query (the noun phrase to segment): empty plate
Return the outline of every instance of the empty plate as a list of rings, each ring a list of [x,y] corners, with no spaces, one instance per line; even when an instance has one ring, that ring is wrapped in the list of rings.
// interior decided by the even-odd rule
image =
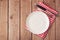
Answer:
[[[29,31],[35,34],[42,34],[43,33],[48,29],[49,25],[49,18],[48,17],[44,12],[40,11],[35,11],[31,13],[30,13],[26,20],[26,26],[28,27]]]

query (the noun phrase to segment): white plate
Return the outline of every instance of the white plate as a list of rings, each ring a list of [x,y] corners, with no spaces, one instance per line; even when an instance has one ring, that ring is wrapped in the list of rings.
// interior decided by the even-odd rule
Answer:
[[[28,26],[29,31],[30,31],[35,34],[39,34],[43,33],[48,29],[49,25],[49,19],[47,15],[43,12],[39,11],[35,11],[31,13],[27,18],[26,23],[27,28]]]

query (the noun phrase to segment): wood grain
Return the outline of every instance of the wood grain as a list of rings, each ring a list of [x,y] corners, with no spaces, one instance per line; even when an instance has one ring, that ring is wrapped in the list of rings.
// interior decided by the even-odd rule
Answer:
[[[26,22],[26,19],[29,14],[30,12],[31,14],[31,0],[21,0],[21,40],[31,40],[31,33],[25,29],[26,25],[25,26]]]
[[[19,40],[19,0],[9,0],[9,40]]]
[[[56,26],[56,19],[54,24],[53,22],[53,24],[50,29],[47,36],[44,40],[55,40],[55,36]],[[45,3],[54,9],[56,9],[56,5],[55,0],[44,0],[44,4]]]
[[[7,11],[8,7],[7,9],[8,4],[7,6],[8,2],[7,0],[0,0],[0,40],[7,40],[7,15],[8,9]]]
[[[60,30],[59,32],[60,28],[60,1],[59,3],[60,0],[56,0],[56,9],[58,12],[59,13],[57,17],[56,18],[56,40],[60,40]]]

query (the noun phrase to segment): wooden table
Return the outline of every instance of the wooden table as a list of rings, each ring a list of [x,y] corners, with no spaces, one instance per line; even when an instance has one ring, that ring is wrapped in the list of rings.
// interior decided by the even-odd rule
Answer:
[[[0,0],[0,40],[60,40],[60,0]],[[57,10],[59,13],[59,15],[57,16],[55,21],[48,33],[45,39],[43,39],[33,34],[25,29],[25,24],[26,18],[29,14],[30,13],[35,9],[34,3],[35,4],[39,2],[39,1],[43,2],[49,5],[53,8]]]

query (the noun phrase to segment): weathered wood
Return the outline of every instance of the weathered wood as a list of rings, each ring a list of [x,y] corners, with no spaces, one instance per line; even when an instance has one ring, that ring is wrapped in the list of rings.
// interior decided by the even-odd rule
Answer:
[[[21,0],[21,40],[31,40],[31,33],[25,29],[26,25],[25,26],[26,22],[26,19],[29,14],[30,12],[31,14],[31,0]]]
[[[59,32],[60,28],[59,30],[60,26],[59,28],[60,24],[60,0],[0,0],[0,40],[60,40],[60,30]],[[59,15],[57,16],[55,21],[49,31],[45,39],[43,39],[33,34],[25,29],[26,26],[25,25],[27,16],[35,9],[37,8],[34,6],[34,5],[40,1],[41,2],[43,2],[55,9],[59,12]],[[9,2],[8,3],[8,1],[9,1]]]
[[[0,0],[0,40],[7,40],[7,16],[8,18],[7,14],[8,10],[7,11],[8,7],[8,1],[6,0]]]
[[[55,40],[55,34],[56,24],[55,26],[56,23],[57,22],[53,23],[53,24],[50,29],[47,36],[44,40]],[[55,1],[56,0],[44,0],[44,4],[45,3],[51,7],[55,9],[56,8]]]
[[[60,0],[56,0],[56,9],[58,12],[59,13],[57,17],[56,18],[56,40],[60,40]]]
[[[19,40],[19,0],[9,0],[9,40]]]

